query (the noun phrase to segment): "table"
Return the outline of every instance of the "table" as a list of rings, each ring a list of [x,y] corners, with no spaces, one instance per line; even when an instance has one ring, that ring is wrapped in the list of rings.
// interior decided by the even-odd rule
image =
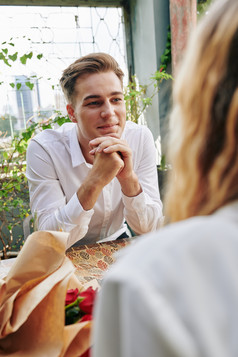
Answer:
[[[17,258],[8,258],[10,259],[0,260],[0,279],[4,278],[8,273],[16,259]]]
[[[75,274],[79,280],[83,284],[88,282],[91,280],[96,279],[98,282],[100,284],[104,274],[116,260],[116,252],[117,252],[124,247],[132,243],[135,238],[126,238],[128,239],[123,239],[88,245],[84,245],[76,247],[73,247],[67,250],[66,254],[73,263],[76,268]]]
[[[76,269],[76,275],[79,280],[82,284],[89,282],[91,280],[96,279],[100,285],[100,283],[105,273],[109,268],[116,260],[115,253],[124,247],[132,243],[135,238],[126,238],[128,239],[123,239],[88,245],[83,245],[76,247],[69,248],[65,253],[74,265]],[[0,260],[0,279],[6,276],[11,267],[17,258],[12,258],[4,260]]]

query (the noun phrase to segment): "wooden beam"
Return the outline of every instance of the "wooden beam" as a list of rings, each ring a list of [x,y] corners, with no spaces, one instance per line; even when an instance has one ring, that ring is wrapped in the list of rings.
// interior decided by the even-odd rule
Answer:
[[[182,59],[187,42],[192,29],[196,26],[197,14],[197,0],[170,0],[170,20],[171,24],[172,46],[172,65],[173,75],[175,75],[179,65],[179,63]]]
[[[0,0],[0,5],[19,6],[69,6],[73,7],[78,6],[86,6],[107,7],[111,7],[124,6],[125,1],[123,0]]]

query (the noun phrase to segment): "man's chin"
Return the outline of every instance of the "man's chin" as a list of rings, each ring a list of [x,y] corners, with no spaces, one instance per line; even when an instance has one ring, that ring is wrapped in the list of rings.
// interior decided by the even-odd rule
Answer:
[[[109,132],[107,133],[98,133],[98,136],[96,137],[113,137],[119,139],[121,138],[121,134],[123,133],[111,132],[111,133]]]
[[[103,136],[107,136],[116,138],[120,139],[121,135],[118,133],[109,133]]]

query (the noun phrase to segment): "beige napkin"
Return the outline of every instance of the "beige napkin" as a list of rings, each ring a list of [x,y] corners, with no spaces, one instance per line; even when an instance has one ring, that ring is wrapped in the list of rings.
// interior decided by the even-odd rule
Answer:
[[[65,251],[67,239],[67,233],[55,232],[39,232],[32,233],[28,238],[6,278],[0,280],[0,356],[59,357],[57,356],[74,357],[79,356],[87,350],[90,346],[90,341],[91,321],[79,323],[67,326],[64,325],[64,303],[67,289],[70,288],[86,289],[89,285],[95,285],[95,281],[87,286],[82,286],[77,279],[74,274],[75,269],[72,263],[65,255]]]

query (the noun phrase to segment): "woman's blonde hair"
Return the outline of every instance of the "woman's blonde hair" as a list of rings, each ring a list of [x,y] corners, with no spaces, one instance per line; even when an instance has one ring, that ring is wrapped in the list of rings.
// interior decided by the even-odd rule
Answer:
[[[171,132],[169,146],[169,156],[172,167],[172,172],[170,176],[165,202],[165,213],[170,223],[199,215],[208,215],[227,203],[238,198],[238,0],[222,0],[214,3],[210,11],[199,24],[189,43],[186,54],[175,82],[174,95],[174,104],[171,116]]]

